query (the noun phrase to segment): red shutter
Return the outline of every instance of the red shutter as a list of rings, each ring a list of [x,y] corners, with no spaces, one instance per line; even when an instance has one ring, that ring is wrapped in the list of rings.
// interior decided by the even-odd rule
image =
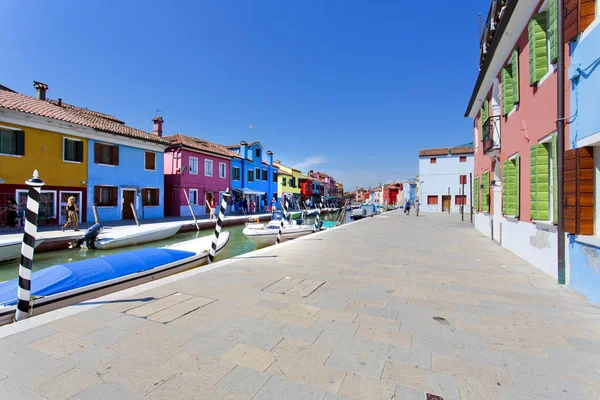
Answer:
[[[94,163],[99,164],[100,162],[100,154],[101,144],[97,142],[95,143],[94,144]]]
[[[575,234],[594,235],[594,170],[593,147],[576,148],[565,152],[564,176],[564,226],[565,232]]]

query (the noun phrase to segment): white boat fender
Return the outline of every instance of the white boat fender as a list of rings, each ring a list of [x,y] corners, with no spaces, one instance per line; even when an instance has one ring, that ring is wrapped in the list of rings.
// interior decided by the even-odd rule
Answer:
[[[80,247],[84,242],[88,248],[95,249],[95,242],[98,236],[102,231],[103,227],[100,223],[96,223],[90,227],[82,237],[78,239],[73,243],[68,244],[70,248]]]

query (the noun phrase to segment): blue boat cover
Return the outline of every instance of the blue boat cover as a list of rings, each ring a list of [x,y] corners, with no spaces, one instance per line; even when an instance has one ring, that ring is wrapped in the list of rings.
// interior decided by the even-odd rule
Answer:
[[[114,279],[128,275],[148,270],[187,258],[195,255],[197,253],[179,250],[162,248],[150,248],[121,253],[104,257],[100,257],[49,267],[33,273],[31,280],[31,296],[44,297]],[[12,305],[17,303],[17,297],[18,277],[12,280],[0,283],[0,306]]]

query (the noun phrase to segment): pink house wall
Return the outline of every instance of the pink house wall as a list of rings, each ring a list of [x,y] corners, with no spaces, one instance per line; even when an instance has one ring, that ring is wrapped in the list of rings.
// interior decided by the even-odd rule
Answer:
[[[182,212],[187,213],[188,204],[185,195],[182,193],[184,188],[189,195],[189,189],[198,189],[198,206],[194,207],[194,212],[205,213],[205,198],[207,192],[211,192],[216,196],[215,199],[218,204],[219,201],[218,192],[223,192],[230,187],[231,181],[231,165],[230,160],[216,156],[185,149],[178,149],[173,152],[167,151],[165,154],[165,201],[168,208],[168,215],[173,216],[180,216]],[[194,157],[198,158],[198,174],[189,173],[190,157]],[[212,176],[205,176],[205,159],[209,159],[213,161],[213,172]],[[225,163],[225,179],[219,176],[219,163]],[[187,167],[182,173],[183,167]]]
[[[507,117],[503,115],[500,119],[501,153],[496,165],[492,165],[491,158],[483,154],[483,147],[480,139],[482,135],[480,112],[476,118],[473,125],[478,128],[479,138],[478,148],[475,154],[474,177],[481,177],[485,170],[490,170],[490,179],[494,179],[494,171],[496,167],[501,168],[502,163],[517,153],[520,157],[520,220],[524,222],[530,222],[530,148],[540,140],[556,131],[557,101],[557,72],[555,71],[540,84],[531,87],[529,83],[529,49],[527,28],[521,34],[516,45],[519,49],[519,86],[520,102],[517,108]],[[490,191],[490,215],[502,210],[494,210],[493,191]],[[501,106],[501,72],[497,77],[500,89],[500,108]],[[568,88],[568,79],[567,83],[565,103],[569,105]],[[565,72],[569,67],[569,57],[565,57]],[[491,99],[493,87],[486,98]],[[569,144],[567,129],[565,143]],[[489,115],[492,116],[492,108],[490,103]],[[568,55],[568,44],[565,50]]]

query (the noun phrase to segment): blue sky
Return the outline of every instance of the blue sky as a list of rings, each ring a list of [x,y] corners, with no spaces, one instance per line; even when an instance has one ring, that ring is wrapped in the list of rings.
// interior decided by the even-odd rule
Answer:
[[[34,95],[33,79],[49,84],[49,97],[117,116],[129,125],[151,132],[151,120],[159,108],[165,121],[165,134],[183,133],[224,144],[258,140],[284,163],[327,172],[345,184],[346,190],[412,177],[418,173],[417,155],[420,148],[452,146],[472,141],[472,123],[463,116],[478,70],[478,12],[485,16],[490,2],[486,0],[424,3],[404,1],[257,0],[173,2],[148,0],[60,1],[30,0],[0,2],[2,49],[0,83],[25,94]]]

